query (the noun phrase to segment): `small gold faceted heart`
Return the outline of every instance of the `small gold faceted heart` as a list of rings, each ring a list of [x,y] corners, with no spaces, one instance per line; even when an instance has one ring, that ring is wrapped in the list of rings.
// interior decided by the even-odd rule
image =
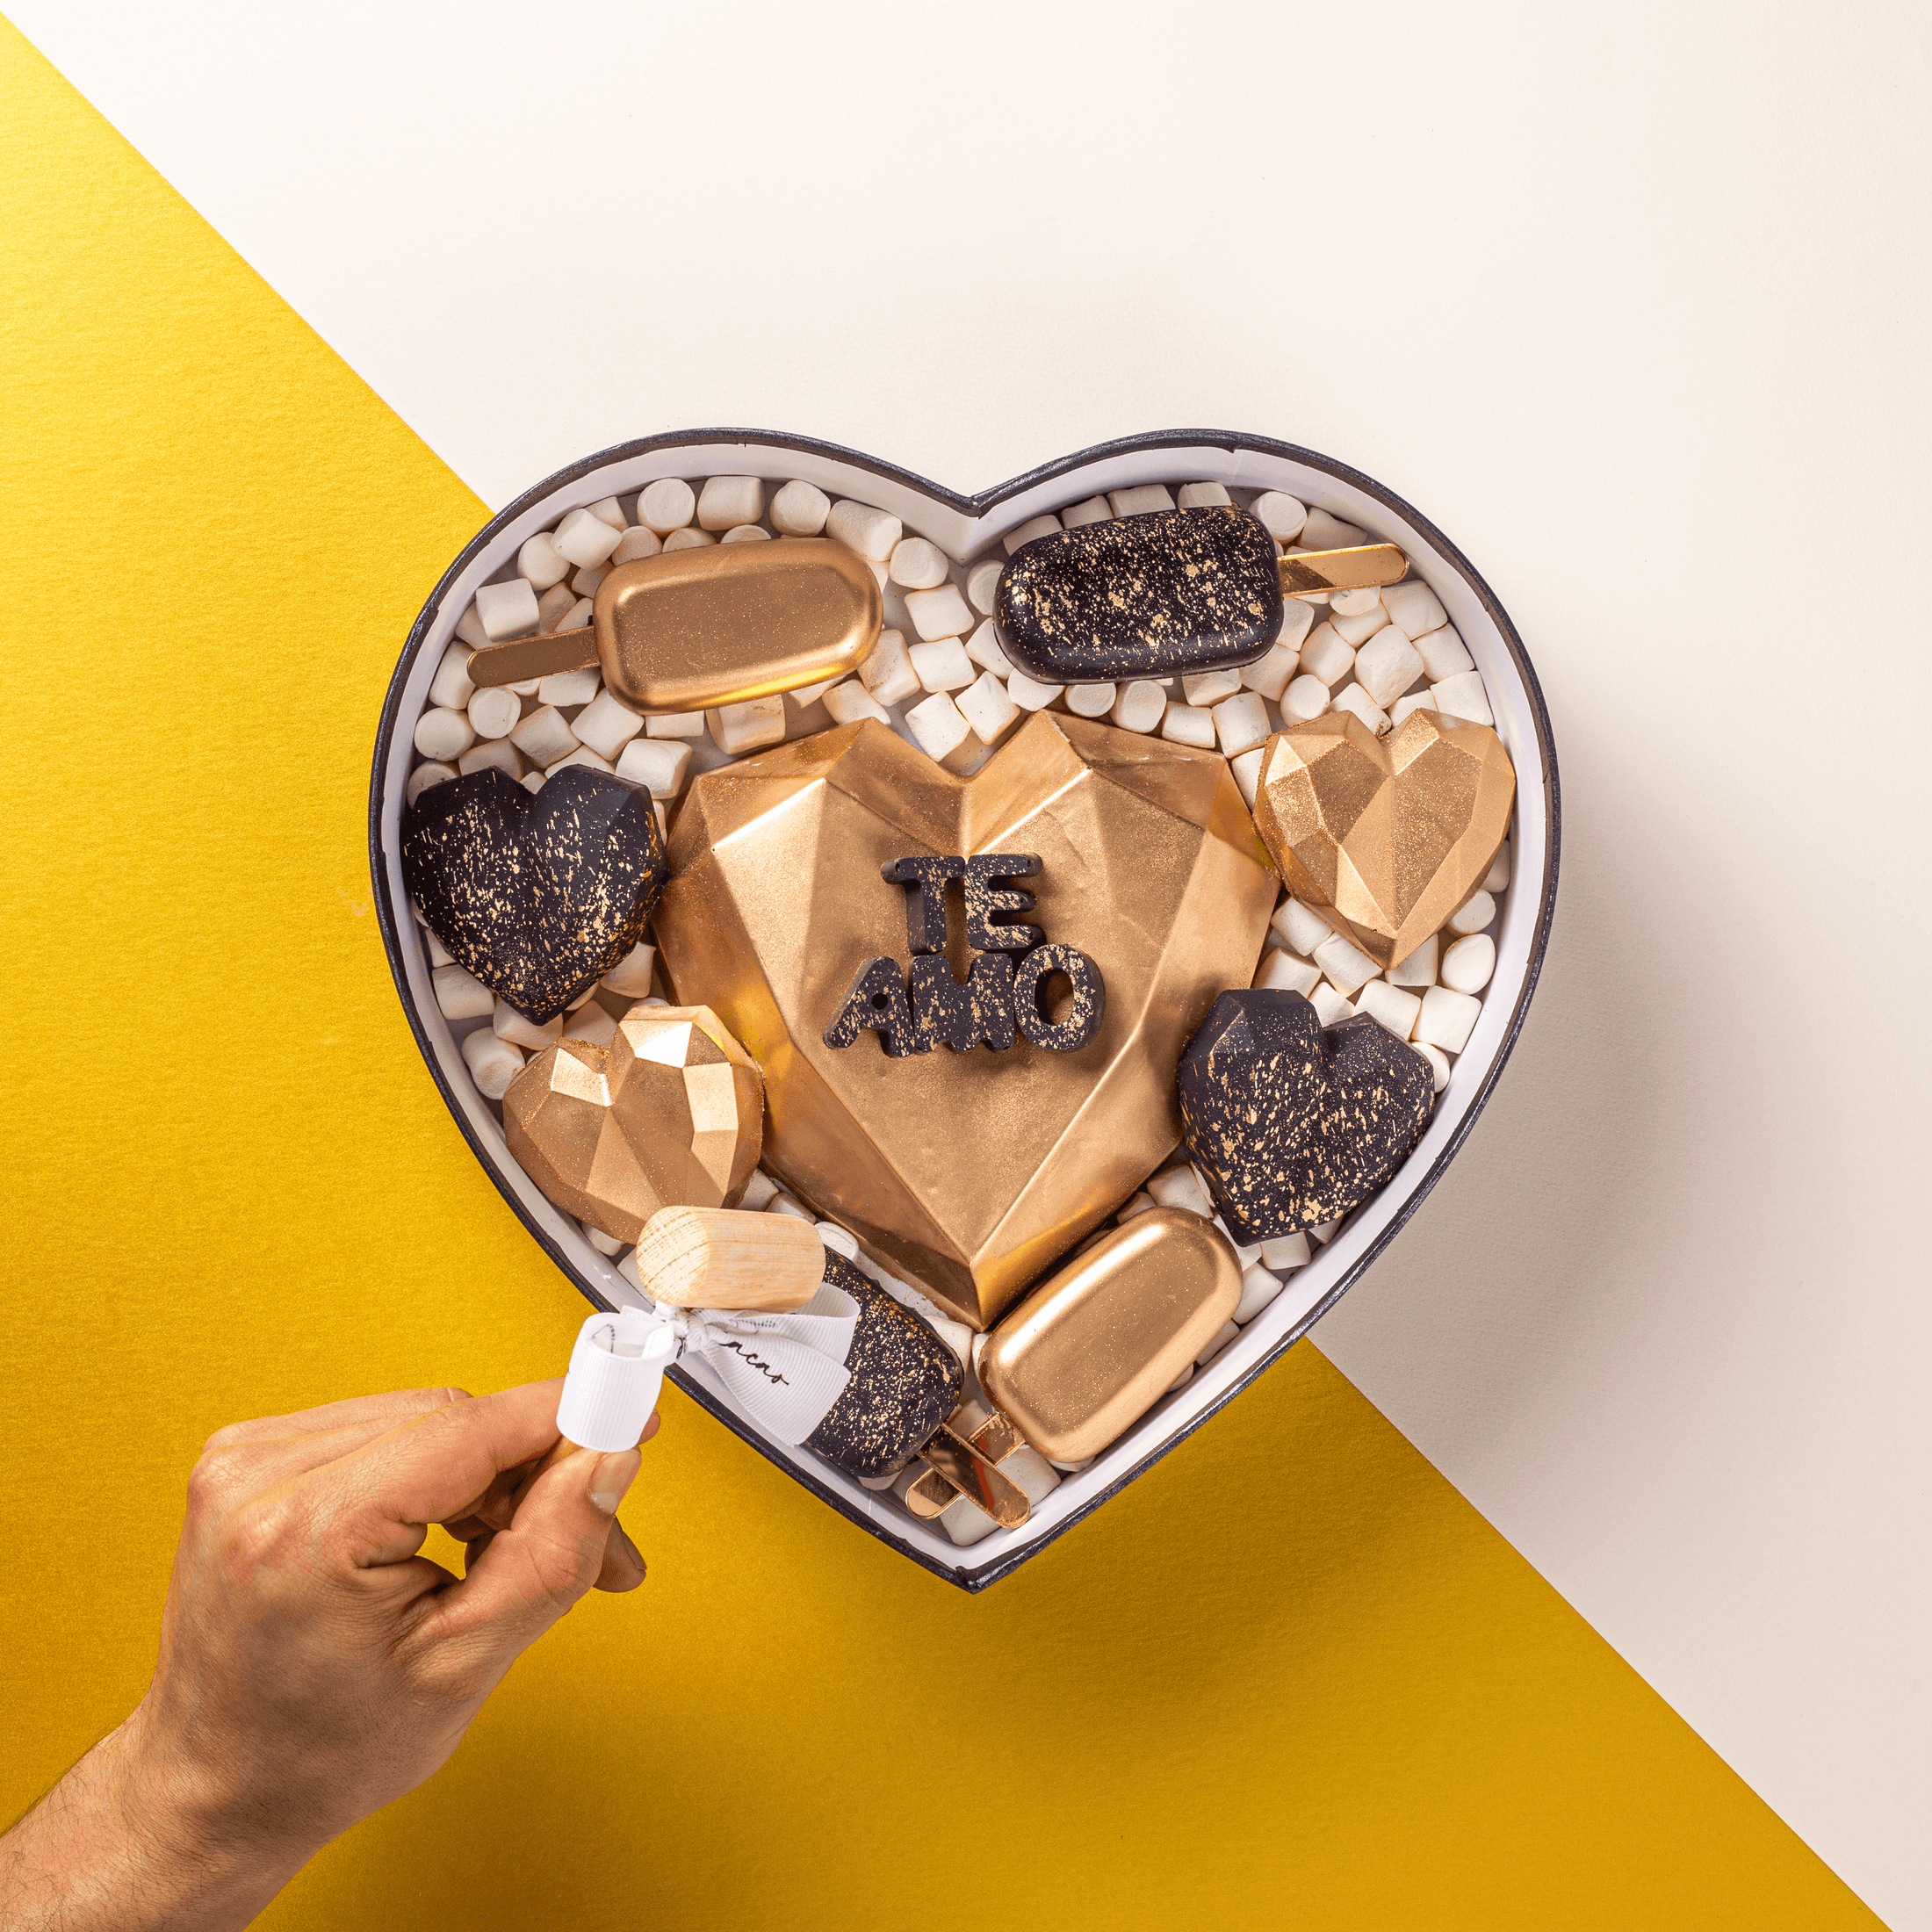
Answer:
[[[608,1048],[567,1039],[541,1051],[513,1080],[502,1100],[508,1150],[548,1199],[616,1240],[637,1242],[651,1217],[667,1206],[730,1208],[739,1200],[760,1157],[762,1127],[762,1079],[756,1065],[710,1008],[639,1006],[621,1020]]]
[[[1042,1270],[1121,1203],[1172,1148],[1180,1132],[1174,1080],[1180,1053],[1222,990],[1250,984],[1277,886],[1231,774],[1220,756],[1081,719],[1039,712],[969,780],[951,775],[876,720],[833,729],[698,777],[672,825],[670,882],[654,919],[660,960],[679,998],[708,999],[765,1072],[767,1164],[804,1202],[849,1228],[883,1263],[977,1330],[987,1326]],[[905,890],[881,877],[903,855],[1037,854],[1031,922],[1092,961],[1106,984],[1104,1020],[1086,1045],[1060,1053],[1031,1043],[887,1056],[871,1033],[839,1049],[822,1038],[860,966],[881,955],[907,957]],[[962,905],[955,889],[946,954],[959,981],[970,970]]]
[[[1438,931],[1481,884],[1508,830],[1515,789],[1513,768],[1494,730],[1428,710],[1417,710],[1385,739],[1350,711],[1331,712],[1272,736],[1258,775],[1254,816],[1258,830],[1293,896],[1345,929],[1361,950],[1384,968],[1399,963]]]

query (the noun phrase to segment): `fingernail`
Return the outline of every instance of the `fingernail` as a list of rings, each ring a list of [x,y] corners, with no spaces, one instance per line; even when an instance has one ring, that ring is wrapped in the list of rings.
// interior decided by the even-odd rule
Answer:
[[[593,1506],[607,1514],[614,1515],[641,1467],[641,1453],[637,1448],[623,1452],[606,1454],[601,1458],[589,1484],[588,1497]]]

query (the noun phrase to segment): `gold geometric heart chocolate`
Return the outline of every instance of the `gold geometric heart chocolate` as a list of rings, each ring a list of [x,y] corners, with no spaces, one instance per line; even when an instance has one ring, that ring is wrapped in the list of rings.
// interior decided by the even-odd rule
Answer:
[[[567,1039],[544,1049],[515,1077],[503,1098],[508,1150],[550,1200],[615,1238],[636,1243],[651,1217],[667,1205],[730,1208],[739,1200],[760,1157],[764,1086],[758,1067],[710,1007],[636,1006],[620,1022],[608,1049]]]
[[[1254,820],[1291,894],[1339,923],[1362,950],[1384,968],[1398,963],[1440,928],[1481,883],[1508,830],[1514,794],[1514,769],[1495,731],[1429,710],[1417,710],[1384,739],[1350,711],[1332,712],[1273,735],[1265,747],[1257,789]]]
[[[849,1228],[886,1264],[974,1329],[986,1327],[1033,1279],[1128,1196],[1179,1137],[1174,1080],[1180,1053],[1221,991],[1251,982],[1276,885],[1227,763],[1217,755],[1069,716],[1036,713],[969,780],[951,775],[876,720],[835,728],[698,777],[671,827],[671,877],[654,919],[660,960],[680,998],[709,1000],[764,1071],[768,1114],[764,1161],[801,1199]],[[947,1046],[890,1057],[868,1035],[840,1049],[822,1037],[865,961],[906,955],[906,890],[881,874],[906,854],[1036,854],[1033,921],[1092,962],[1106,984],[1104,1019],[1092,1040],[1073,1051],[1047,1051],[1022,1035],[1006,1051]],[[970,965],[961,899],[952,897],[946,956],[962,982]]]

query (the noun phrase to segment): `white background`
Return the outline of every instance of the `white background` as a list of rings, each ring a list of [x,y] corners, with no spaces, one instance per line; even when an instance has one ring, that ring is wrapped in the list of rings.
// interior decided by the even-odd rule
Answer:
[[[1893,1927],[1932,1927],[1928,1743],[1928,1145],[1927,448],[1928,16],[1905,6],[1690,5],[804,7],[136,6],[125,0],[15,0],[11,17],[348,362],[493,505],[589,450],[655,429],[732,423],[820,434],[973,488],[1115,433],[1194,424],[1282,436],[1350,461],[1409,497],[1472,555],[1521,626],[1549,696],[1565,784],[1564,883],[1546,980],[1509,1077],[1460,1163],[1394,1251],[1320,1332],[1320,1344],[1630,1662]]]

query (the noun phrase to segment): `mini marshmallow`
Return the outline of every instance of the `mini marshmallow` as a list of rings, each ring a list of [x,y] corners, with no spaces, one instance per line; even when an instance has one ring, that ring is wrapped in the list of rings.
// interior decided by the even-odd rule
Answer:
[[[1176,508],[1173,497],[1164,485],[1150,484],[1128,487],[1107,493],[1114,517],[1124,517],[1134,515],[1171,510]]]
[[[1335,934],[1316,947],[1312,958],[1344,994],[1352,995],[1357,989],[1379,974],[1379,965],[1339,934]]]
[[[458,710],[465,710],[476,688],[467,674],[466,667],[470,646],[453,643],[446,650],[428,692],[431,704]]]
[[[1383,588],[1379,595],[1390,621],[1412,640],[1444,626],[1447,622],[1446,611],[1428,586],[1416,580]]]
[[[1139,1215],[1151,1210],[1158,1205],[1149,1193],[1143,1191],[1135,1193],[1118,1211],[1115,1217],[1117,1223],[1122,1224]]]
[[[1329,709],[1330,688],[1316,676],[1304,674],[1292,680],[1279,701],[1285,721],[1290,725],[1308,721],[1322,715]]]
[[[781,1214],[816,1223],[817,1216],[789,1195],[780,1191],[768,1204],[763,1211]]]
[[[822,1244],[848,1260],[855,1260],[859,1252],[857,1241],[848,1231],[834,1223],[819,1219],[816,1225]]]
[[[929,693],[962,689],[972,684],[977,673],[963,644],[955,636],[934,642],[914,645],[909,650],[910,662],[922,688]]]
[[[1145,1190],[1159,1206],[1183,1209],[1211,1220],[1214,1216],[1213,1207],[1191,1168],[1183,1164],[1164,1170],[1150,1178],[1145,1184]]]
[[[504,739],[479,743],[464,753],[458,761],[459,774],[465,776],[487,768],[498,768],[513,780],[521,777],[523,765],[516,752]]]
[[[440,761],[432,761],[416,767],[410,773],[405,785],[406,804],[413,804],[422,793],[438,784],[454,780],[459,774],[456,767]]]
[[[626,745],[616,765],[616,775],[630,782],[644,786],[656,800],[675,799],[682,789],[693,753],[688,741],[638,739]]]
[[[603,578],[609,573],[609,566],[605,562],[584,566],[575,571],[569,581],[571,588],[587,602],[594,596]],[[566,617],[566,625],[572,621]]]
[[[1368,1014],[1399,1040],[1407,1042],[1421,1009],[1421,998],[1417,994],[1398,989],[1378,978],[1363,986],[1357,998],[1357,1012]]]
[[[1006,535],[1003,541],[1005,550],[1009,557],[1025,544],[1041,537],[1057,532],[1062,527],[1059,518],[1051,513],[1028,520]]]
[[[721,751],[734,756],[783,741],[786,729],[782,696],[770,696],[710,710],[706,714],[711,737]]]
[[[1138,679],[1121,686],[1112,711],[1112,721],[1117,727],[1144,733],[1153,732],[1161,723],[1167,705],[1167,696],[1160,683]]]
[[[1446,929],[1461,936],[1480,933],[1495,919],[1496,908],[1495,898],[1486,890],[1479,890],[1448,919]]]
[[[1202,748],[1212,748],[1216,741],[1213,714],[1204,709],[1185,704],[1169,704],[1161,721],[1161,736],[1166,739]]]
[[[1389,709],[1389,713],[1392,727],[1399,729],[1409,716],[1419,710],[1433,710],[1432,696],[1425,690],[1405,696],[1396,700]]]
[[[1499,848],[1483,881],[1483,888],[1493,894],[1506,890],[1510,883],[1510,845],[1506,840]]]
[[[436,707],[425,710],[419,717],[412,738],[416,749],[427,759],[447,761],[456,759],[473,743],[475,733],[465,712],[444,707]]]
[[[993,746],[1020,716],[1020,707],[1010,697],[1006,688],[991,671],[984,672],[956,700],[958,709],[984,744]]]
[[[1453,1054],[1461,1052],[1482,1009],[1479,999],[1439,985],[1428,989],[1423,995],[1419,1017],[1413,1029],[1413,1038]]]
[[[561,1035],[564,1039],[580,1041],[594,1046],[609,1047],[616,1036],[616,1020],[600,1005],[593,1001],[584,1005],[571,1017]]]
[[[1200,674],[1184,675],[1181,681],[1185,701],[1190,705],[1210,708],[1242,688],[1242,675],[1238,670],[1225,669]]]
[[[762,485],[757,477],[713,477],[706,480],[697,501],[696,516],[699,526],[708,530],[719,531],[756,523],[763,511]]]
[[[832,506],[824,526],[825,535],[841,543],[869,560],[883,564],[891,554],[904,532],[901,520],[883,511],[851,501],[840,501]]]
[[[1373,613],[1376,615],[1378,627],[1390,621],[1382,608],[1380,593],[1375,588],[1366,588],[1332,592],[1330,600],[1330,609],[1335,616],[1352,618]]]
[[[538,630],[540,634],[553,634],[566,627],[568,615],[580,600],[567,584],[559,583],[545,590],[538,602]]]
[[[1479,674],[1472,670],[1431,685],[1435,710],[1481,725],[1494,727],[1494,717]]]
[[[1377,602],[1368,612],[1352,616],[1345,616],[1333,611],[1331,599],[1331,613],[1329,620],[1337,637],[1352,648],[1357,648],[1388,625],[1387,616]]]
[[[962,635],[974,629],[974,614],[956,587],[949,583],[934,589],[908,592],[905,600],[908,613],[921,638],[929,641]]]
[[[475,609],[489,642],[503,641],[530,634],[537,625],[537,600],[535,589],[528,580],[519,577],[508,582],[484,585],[476,592]]]
[[[1321,508],[1310,507],[1298,537],[1299,543],[1306,550],[1324,550],[1360,546],[1370,541],[1366,532],[1359,527],[1344,522]]]
[[[580,712],[571,727],[578,739],[604,757],[612,759],[643,730],[644,717],[624,704],[606,688]]]
[[[1386,734],[1391,728],[1389,717],[1368,696],[1359,683],[1351,682],[1334,696],[1331,708],[1337,710],[1347,710],[1359,717],[1379,736]]]
[[[549,674],[539,681],[537,695],[539,704],[549,704],[563,708],[588,704],[596,696],[601,687],[599,673],[592,668]]]
[[[719,540],[722,544],[772,540],[770,532],[754,523],[732,527],[724,531]]]
[[[422,934],[432,968],[445,966],[454,963],[451,956],[434,933],[427,928],[419,928]]]
[[[1432,934],[1403,959],[1396,962],[1388,970],[1386,976],[1391,984],[1400,987],[1424,989],[1436,984],[1439,935]]]
[[[1277,990],[1291,991],[1308,998],[1323,977],[1320,970],[1308,962],[1277,948],[1269,948],[1253,982],[1254,990]]]
[[[656,532],[639,523],[626,529],[608,561],[613,569],[628,562],[659,554],[662,548],[661,539]]]
[[[1200,481],[1182,485],[1179,490],[1179,508],[1215,507],[1230,505],[1231,500],[1224,486],[1215,481]]]
[[[1039,682],[1027,674],[1016,669],[1010,674],[1007,681],[1007,691],[1012,701],[1022,710],[1031,712],[1047,709],[1061,696],[1065,687]]]
[[[512,742],[531,762],[547,768],[575,748],[579,742],[576,733],[554,706],[544,706],[525,717],[509,735]]]
[[[497,998],[493,1007],[492,1026],[496,1036],[536,1051],[554,1043],[561,1035],[564,1022],[562,1015],[556,1015],[540,1026],[533,1022],[506,1001]]]
[[[801,711],[819,702],[841,680],[835,676],[810,685],[791,689],[783,694],[789,703]]]
[[[1308,1231],[1312,1239],[1318,1244],[1326,1246],[1331,1241],[1340,1228],[1344,1217],[1338,1216],[1334,1220],[1316,1226]]]
[[[1276,909],[1271,919],[1271,926],[1297,954],[1311,957],[1317,948],[1334,936],[1333,928],[1317,913],[1291,896],[1284,899]]]
[[[919,746],[935,761],[955,772],[971,762],[979,748],[969,723],[949,696],[938,692],[906,712],[906,723]]]
[[[533,795],[540,791],[547,775],[541,768],[534,768],[526,772],[519,782],[525,790]]]
[[[780,1192],[776,1183],[761,1169],[754,1169],[737,1206],[740,1211],[757,1212],[765,1209]]]
[[[1487,934],[1479,933],[1458,939],[1441,956],[1440,983],[1453,991],[1471,995],[1480,992],[1493,975],[1496,961],[1495,941]]]
[[[490,641],[472,601],[464,610],[454,627],[456,637],[472,649],[481,648]]]
[[[648,717],[645,722],[646,735],[652,738],[666,739],[694,739],[703,736],[707,728],[704,713],[701,710]]]
[[[1311,1258],[1308,1236],[1300,1232],[1262,1242],[1260,1245],[1262,1265],[1278,1273],[1308,1265]]]
[[[1252,692],[1241,692],[1212,707],[1211,715],[1222,754],[1230,760],[1264,746],[1270,732],[1265,703],[1260,696]]]
[[[466,1035],[461,1043],[461,1052],[478,1091],[487,1099],[500,1100],[523,1066],[523,1056],[515,1047],[486,1029],[478,1029]]]
[[[1103,717],[1113,707],[1117,695],[1117,686],[1112,683],[1082,683],[1065,687],[1067,709],[1075,715],[1089,718]]]
[[[563,768],[574,766],[610,774],[615,770],[611,762],[600,753],[588,747],[580,746],[577,749],[545,768],[544,775],[546,779]]]
[[[572,564],[555,549],[547,533],[539,533],[529,538],[519,549],[517,559],[517,572],[540,591],[559,583],[569,574]]]
[[[1194,1359],[1197,1366],[1205,1366],[1239,1335],[1239,1330],[1235,1322],[1229,1318],[1209,1339]]]
[[[1426,674],[1431,681],[1441,681],[1474,669],[1473,660],[1457,631],[1451,626],[1444,626],[1414,639],[1415,646],[1424,660]]]
[[[614,530],[611,525],[586,508],[569,511],[550,539],[555,552],[577,567],[602,565],[616,546],[622,534],[621,527]]]
[[[1354,651],[1337,633],[1331,623],[1325,622],[1314,627],[1301,646],[1299,660],[1302,673],[1317,678],[1324,686],[1331,688],[1346,679],[1353,667]]]
[[[476,691],[466,709],[467,720],[479,739],[499,739],[506,738],[522,718],[522,703],[513,693],[503,688],[486,688]]]
[[[924,537],[905,536],[892,551],[888,565],[890,580],[906,589],[919,590],[934,588],[948,580],[948,561],[938,547]]]
[[[609,496],[585,507],[590,515],[596,516],[621,533],[629,526],[618,498]]]
[[[890,724],[890,714],[876,701],[858,679],[850,679],[836,685],[825,694],[823,701],[827,712],[837,724],[854,724],[869,717]]]
[[[975,663],[1003,678],[1010,676],[1015,668],[1007,658],[999,641],[997,624],[990,619],[979,624],[965,641],[966,652]]]
[[[1059,513],[1064,528],[1071,530],[1095,523],[1112,519],[1113,512],[1105,496],[1098,495],[1063,509]]]
[[[1243,1272],[1241,1298],[1230,1318],[1236,1326],[1244,1326],[1256,1316],[1279,1295],[1284,1284],[1279,1277],[1257,1264],[1249,1267]]]
[[[654,962],[654,949],[649,943],[639,943],[604,975],[602,984],[611,991],[629,998],[642,998],[650,994]]]
[[[696,499],[688,484],[680,479],[667,478],[653,481],[641,492],[637,501],[637,522],[661,537],[689,524],[695,513]]]
[[[1251,513],[1259,520],[1279,543],[1293,542],[1301,535],[1308,514],[1305,506],[1298,500],[1280,492],[1266,492],[1257,497],[1250,506]]]
[[[1255,804],[1260,770],[1265,756],[1265,748],[1258,747],[1229,759],[1230,768],[1244,802],[1251,811]]]
[[[969,601],[976,610],[990,617],[994,610],[998,585],[1005,566],[998,559],[988,559],[974,566],[968,574],[966,591]]]
[[[1279,703],[1287,687],[1297,673],[1298,651],[1278,643],[1255,662],[1242,668],[1238,674],[1241,684],[1266,700]]]
[[[1440,1094],[1447,1085],[1452,1064],[1441,1049],[1430,1042],[1411,1039],[1409,1042],[1411,1049],[1422,1055],[1430,1064],[1432,1075],[1432,1094]]]
[[[912,697],[922,688],[902,631],[889,629],[883,631],[870,655],[860,665],[858,676],[875,700],[883,706],[897,705]]]
[[[663,539],[663,550],[667,552],[687,548],[713,546],[717,540],[710,533],[694,527],[688,526],[669,532]]]
[[[1353,1015],[1355,1008],[1347,997],[1323,979],[1308,997],[1315,1008],[1319,1024],[1325,1028],[1337,1024]]]
[[[624,1252],[628,1244],[609,1235],[586,1222],[582,1227],[587,1239],[600,1252],[612,1258]]]
[[[774,495],[768,513],[774,528],[782,534],[796,537],[815,537],[824,529],[831,507],[831,499],[821,490],[809,482],[797,479],[786,482]]]
[[[431,970],[432,990],[439,1009],[445,1019],[456,1020],[487,1017],[492,1011],[495,998],[489,989],[461,965],[451,965]]]
[[[1421,675],[1424,667],[1421,657],[1406,636],[1392,624],[1386,626],[1358,648],[1354,667],[1355,679],[1377,705],[1386,709]]]

